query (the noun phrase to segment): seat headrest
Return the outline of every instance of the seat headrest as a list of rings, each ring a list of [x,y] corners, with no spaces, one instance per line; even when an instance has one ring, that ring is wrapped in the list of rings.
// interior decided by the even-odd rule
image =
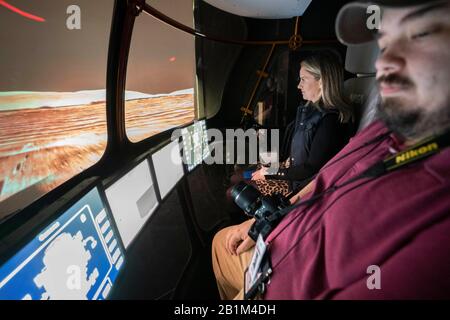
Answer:
[[[375,65],[376,60],[379,54],[379,48],[376,42],[374,41],[365,44],[353,45],[349,45],[347,48],[345,64],[345,69],[350,72],[356,74],[373,74],[376,72]]]

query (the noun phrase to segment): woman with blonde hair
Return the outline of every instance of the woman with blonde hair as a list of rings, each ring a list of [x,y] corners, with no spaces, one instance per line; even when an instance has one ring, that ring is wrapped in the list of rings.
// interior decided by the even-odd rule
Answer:
[[[296,118],[292,124],[295,128],[292,137],[290,152],[290,156],[277,172],[269,174],[265,166],[252,174],[252,179],[261,193],[267,195],[276,192],[286,195],[305,186],[328,160],[332,158],[348,141],[354,117],[352,108],[343,96],[343,68],[336,54],[326,51],[321,51],[309,56],[301,62],[299,88],[306,103],[298,107]]]

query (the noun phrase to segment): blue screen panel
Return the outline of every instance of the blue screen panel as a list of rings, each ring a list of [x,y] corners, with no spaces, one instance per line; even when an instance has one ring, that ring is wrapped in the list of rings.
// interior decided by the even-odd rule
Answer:
[[[0,299],[96,299],[101,300],[107,297],[116,279],[118,272],[124,261],[123,253],[97,189],[97,187],[88,193],[18,252],[0,268]]]

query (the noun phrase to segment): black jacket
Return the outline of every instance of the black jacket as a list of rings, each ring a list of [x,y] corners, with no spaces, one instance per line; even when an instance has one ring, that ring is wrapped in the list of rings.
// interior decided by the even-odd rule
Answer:
[[[339,113],[335,110],[320,110],[314,106],[299,106],[296,118],[293,122],[295,127],[292,137],[290,152],[290,157],[291,163],[289,168],[281,169],[274,175],[267,175],[266,178],[288,180],[292,182],[292,188],[297,191],[308,183],[326,162],[328,162],[348,141],[351,130],[348,124],[342,124],[339,120]]]

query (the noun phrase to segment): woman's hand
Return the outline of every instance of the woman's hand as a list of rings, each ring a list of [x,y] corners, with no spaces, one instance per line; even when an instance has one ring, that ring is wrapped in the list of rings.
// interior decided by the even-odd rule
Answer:
[[[254,219],[250,219],[238,225],[231,227],[228,232],[226,236],[226,246],[225,246],[227,250],[230,255],[239,255],[253,247],[256,243],[248,236],[248,232],[254,222]]]
[[[292,206],[293,205],[307,195],[312,192],[315,187],[316,183],[316,181],[315,179],[313,180],[301,190],[296,194],[290,198],[290,202]]]
[[[256,171],[252,174],[252,176],[251,180],[264,180],[266,179],[265,176],[267,174],[268,170],[266,167],[262,167],[262,168]]]

